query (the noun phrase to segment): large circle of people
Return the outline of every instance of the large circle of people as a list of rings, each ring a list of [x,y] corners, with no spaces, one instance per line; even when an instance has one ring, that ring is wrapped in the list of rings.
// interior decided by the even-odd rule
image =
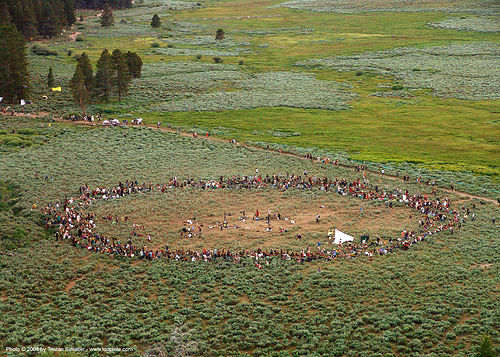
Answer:
[[[134,181],[126,181],[110,188],[100,186],[92,188],[87,184],[79,188],[79,196],[75,198],[67,198],[60,202],[48,204],[42,211],[46,216],[45,222],[46,228],[55,227],[55,239],[70,242],[73,246],[96,252],[119,256],[151,260],[162,258],[185,261],[203,261],[207,262],[221,260],[240,262],[242,258],[249,257],[254,259],[256,266],[262,267],[261,263],[268,264],[271,258],[308,262],[316,260],[330,260],[360,256],[368,256],[371,260],[374,255],[382,255],[399,250],[407,250],[412,246],[441,231],[448,230],[453,234],[454,227],[459,228],[467,219],[471,212],[469,208],[462,207],[458,210],[453,210],[449,199],[445,198],[431,197],[425,194],[411,194],[406,190],[395,189],[391,191],[369,186],[366,181],[358,179],[350,182],[345,179],[337,178],[333,179],[313,177],[304,172],[304,175],[287,174],[259,175],[257,171],[255,176],[220,178],[216,180],[196,180],[189,178],[182,181],[175,177],[163,184],[141,183]],[[261,189],[268,188],[280,190],[321,190],[329,193],[361,199],[382,201],[389,209],[395,204],[401,204],[419,212],[422,217],[419,221],[419,232],[411,231],[403,231],[399,237],[382,241],[378,239],[370,243],[364,242],[360,244],[352,242],[342,244],[330,249],[320,244],[314,250],[310,246],[300,252],[280,249],[261,249],[238,251],[223,249],[183,250],[172,250],[167,247],[155,250],[135,245],[131,237],[125,243],[118,239],[106,237],[96,231],[96,218],[94,213],[86,213],[82,210],[97,200],[110,200],[137,193],[156,191],[164,192],[168,190],[194,188],[205,190],[216,189]]]

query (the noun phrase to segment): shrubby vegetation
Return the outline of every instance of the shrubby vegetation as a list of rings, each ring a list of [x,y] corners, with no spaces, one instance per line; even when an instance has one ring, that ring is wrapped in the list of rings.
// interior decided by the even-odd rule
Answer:
[[[335,110],[349,109],[348,102],[354,98],[353,94],[339,84],[334,82],[316,80],[314,76],[290,72],[268,72],[259,74],[243,79],[235,79],[233,85],[236,91],[218,91],[211,93],[204,93],[170,103],[161,104],[150,107],[151,110],[190,111],[203,111],[226,110],[261,107],[284,107],[315,108]],[[199,73],[196,77],[196,82],[204,82],[208,79],[204,73]],[[295,88],[294,92],[289,90]],[[225,80],[229,80],[232,76]]]
[[[366,12],[379,12],[383,11],[390,12],[421,12],[438,11],[454,13],[459,13],[468,12],[478,14],[493,14],[498,11],[498,4],[492,0],[484,0],[476,1],[470,0],[449,2],[444,6],[438,2],[411,0],[387,0],[382,2],[374,0],[357,0],[353,1],[331,0],[293,0],[282,3],[277,6],[303,10],[307,10],[319,12],[331,12],[347,14]]]
[[[203,56],[235,57],[241,54],[250,52],[250,50],[245,48],[238,48],[234,47],[227,50],[211,49],[205,49],[193,48],[195,49],[187,48],[173,48],[173,46],[169,47],[165,48],[156,49],[152,50],[153,54],[165,55],[170,56],[194,56],[200,54]]]
[[[21,123],[1,120],[1,130],[20,129],[19,124],[35,129],[49,138],[47,143],[0,154],[1,202],[15,200],[22,211],[9,213],[8,223],[1,225],[2,232],[21,224],[23,231],[32,226],[33,231],[26,234],[32,244],[26,248],[18,248],[0,259],[0,347],[34,345],[84,347],[133,347],[137,353],[150,350],[159,345],[170,356],[179,348],[179,337],[195,344],[199,355],[280,355],[280,351],[289,350],[298,355],[323,354],[337,356],[369,356],[399,353],[403,355],[469,355],[479,350],[483,335],[489,334],[495,346],[499,338],[495,320],[495,278],[498,274],[497,228],[490,219],[498,215],[498,208],[471,199],[461,203],[467,205],[475,204],[478,208],[476,220],[465,225],[453,235],[442,234],[403,254],[388,255],[372,261],[360,259],[301,266],[293,262],[275,261],[258,271],[249,260],[240,265],[221,262],[213,264],[162,261],[133,263],[83,251],[47,239],[36,224],[40,218],[29,215],[32,203],[40,205],[76,193],[82,183],[110,185],[126,178],[160,182],[168,175],[212,178],[216,175],[252,174],[256,165],[262,174],[280,171],[302,172],[305,168],[312,174],[353,178],[360,175],[351,170],[315,164],[293,157],[211,141],[187,138],[145,128],[80,128],[54,124],[49,128],[44,121],[24,119]],[[394,184],[368,174],[371,183]],[[398,187],[415,190],[416,184],[397,182]],[[44,180],[45,174],[52,175],[54,180]],[[17,185],[5,183],[6,177]],[[33,173],[37,171],[41,174],[38,180]],[[2,202],[0,215],[6,206]]]
[[[489,335],[494,347],[499,345],[497,324],[498,228],[498,208],[481,200],[449,194],[455,204],[477,205],[477,218],[452,234],[440,234],[404,254],[305,265],[275,260],[259,271],[246,259],[241,265],[224,263],[131,262],[88,253],[54,241],[42,227],[37,207],[76,194],[81,184],[112,186],[126,179],[160,182],[171,176],[213,179],[217,176],[252,175],[258,166],[260,173],[293,172],[355,179],[362,175],[350,169],[319,164],[284,155],[210,140],[192,139],[147,128],[90,128],[48,123],[46,119],[0,116],[0,348],[41,344],[45,346],[133,347],[137,353],[159,351],[170,356],[189,344],[198,355],[282,355],[288,351],[296,355],[371,356],[475,355],[484,335]],[[382,9],[378,0],[341,2],[334,0],[295,1],[284,6],[323,11],[350,12],[349,16],[266,8],[270,3],[143,0],[124,10],[129,1],[111,1],[116,25],[103,30],[94,12],[84,12],[75,30],[82,33],[74,43],[62,36],[38,45],[57,54],[28,52],[33,103],[26,110],[60,115],[76,112],[67,85],[78,61],[84,88],[92,86],[91,63],[95,66],[104,48],[126,48],[138,56],[126,56],[130,76],[136,77],[125,100],[88,105],[89,114],[103,113],[104,119],[140,117],[198,133],[208,130],[225,139],[234,138],[266,148],[335,158],[351,166],[363,160],[371,170],[401,176],[408,172],[411,182],[390,180],[368,173],[367,178],[382,189],[398,188],[430,194],[431,187],[414,183],[418,176],[448,188],[452,180],[457,188],[497,199],[499,190],[496,127],[498,88],[498,48],[495,33],[438,30],[425,24],[487,30],[490,25],[479,19],[446,20],[442,11],[490,14],[499,8],[492,0],[447,2],[385,1]],[[188,190],[160,198],[147,196],[91,207],[100,213],[143,209],[142,215],[161,220],[194,205],[208,215],[224,196],[222,191],[204,201]],[[359,234],[355,217],[361,216],[381,225],[382,236],[396,227],[377,205],[361,211],[357,200],[328,202],[356,211],[346,225]],[[286,199],[287,205],[312,205],[318,198],[317,192],[288,192],[275,196],[263,191],[262,198],[271,205]],[[64,87],[62,93],[51,93],[47,86],[50,67],[55,84]],[[101,9],[104,2],[81,0],[77,5]],[[319,59],[320,66],[294,67],[295,62]],[[46,16],[43,30],[63,29]],[[161,17],[162,25],[153,31],[150,24],[154,13]],[[26,32],[39,33],[38,22],[27,21]],[[146,62],[141,71],[130,70],[140,55]],[[219,41],[213,35],[223,25],[225,38]],[[313,245],[320,235],[305,236],[304,241]],[[109,66],[112,57],[109,53],[99,73]],[[128,236],[130,227],[122,227],[123,240]],[[224,63],[212,63],[215,56],[222,57]],[[111,81],[104,81],[103,89],[111,89]],[[301,242],[294,240],[289,246],[300,248]],[[320,59],[335,55],[331,64]],[[245,240],[234,243],[244,249]],[[431,88],[438,98],[422,88]],[[174,235],[169,242],[180,244]]]
[[[31,52],[32,52],[37,55],[44,56],[56,56],[59,54],[55,51],[51,50],[47,47],[38,45],[34,45],[30,47]]]
[[[296,65],[308,67],[322,66],[332,68],[341,71],[372,71],[384,74],[390,74],[401,80],[405,87],[416,88],[431,88],[437,96],[441,96],[472,100],[500,99],[500,73],[497,64],[500,45],[493,43],[460,44],[444,46],[420,48],[404,48],[375,52],[367,52],[354,56],[339,56],[325,59],[301,61]]]
[[[497,18],[493,17],[452,17],[436,23],[430,23],[429,25],[433,27],[440,28],[457,30],[464,31],[492,32],[500,32],[500,24]]]

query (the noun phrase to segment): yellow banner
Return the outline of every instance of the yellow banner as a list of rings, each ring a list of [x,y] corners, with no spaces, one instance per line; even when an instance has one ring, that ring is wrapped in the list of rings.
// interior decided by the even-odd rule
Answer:
[[[54,92],[61,92],[62,88],[60,87],[53,87],[52,90]]]

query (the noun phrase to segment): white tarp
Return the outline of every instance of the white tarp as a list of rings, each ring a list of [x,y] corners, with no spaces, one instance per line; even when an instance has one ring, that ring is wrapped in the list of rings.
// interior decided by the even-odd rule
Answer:
[[[353,237],[342,232],[336,229],[335,230],[335,238],[334,243],[336,244],[340,244],[349,241],[354,241],[354,239]]]

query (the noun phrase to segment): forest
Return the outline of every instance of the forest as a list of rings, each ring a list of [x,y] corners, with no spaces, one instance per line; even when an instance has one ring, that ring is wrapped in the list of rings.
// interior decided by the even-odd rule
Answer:
[[[0,3],[0,22],[13,22],[27,40],[32,40],[40,36],[47,38],[51,38],[61,33],[62,29],[70,27],[76,22],[75,8],[82,9],[102,9],[107,2],[112,8],[124,9],[131,6],[132,0],[36,0],[2,0]]]

